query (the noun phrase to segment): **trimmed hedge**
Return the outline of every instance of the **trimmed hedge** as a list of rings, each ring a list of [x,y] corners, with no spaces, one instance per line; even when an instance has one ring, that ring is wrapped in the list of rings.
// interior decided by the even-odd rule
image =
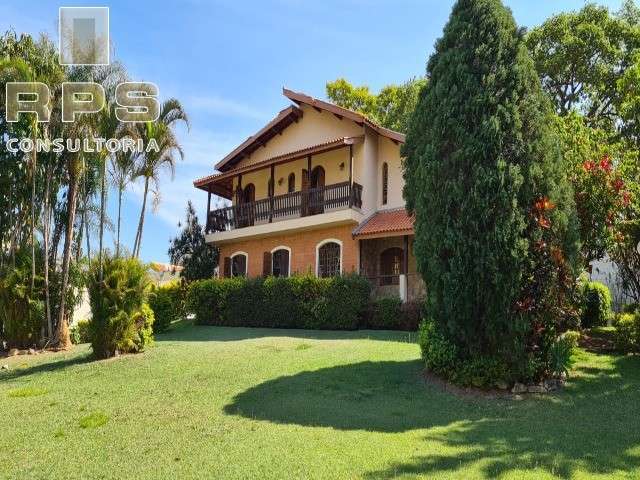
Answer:
[[[615,344],[618,351],[625,353],[640,353],[640,314],[636,313],[635,314],[628,313],[620,315],[616,325]]]
[[[319,278],[309,275],[284,278],[271,277],[247,279],[243,278],[215,279],[196,281],[190,285],[187,296],[187,310],[195,315],[196,324],[204,325],[342,330],[355,330],[361,324],[366,313],[370,295],[370,284],[366,279],[356,275],[348,275],[329,278]]]
[[[399,297],[385,297],[373,300],[370,304],[369,311],[361,328],[389,330],[417,331],[421,319],[422,311],[422,302],[411,302],[403,303]]]
[[[185,288],[180,280],[159,286],[153,286],[150,293],[148,302],[154,314],[155,320],[153,324],[153,329],[154,333],[161,333],[168,330],[172,322],[182,319],[185,315]]]
[[[587,282],[583,288],[583,305],[581,323],[583,328],[591,328],[597,326],[605,326],[611,315],[611,295],[607,286],[599,282]]]

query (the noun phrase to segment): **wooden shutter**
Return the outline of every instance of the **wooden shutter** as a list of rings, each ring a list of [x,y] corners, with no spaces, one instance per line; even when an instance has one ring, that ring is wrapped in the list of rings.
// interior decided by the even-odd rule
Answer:
[[[230,278],[231,276],[231,259],[230,257],[226,257],[224,258],[223,267],[223,277],[226,278]]]
[[[272,256],[270,252],[264,252],[263,257],[263,276],[266,277],[270,276],[272,273]]]

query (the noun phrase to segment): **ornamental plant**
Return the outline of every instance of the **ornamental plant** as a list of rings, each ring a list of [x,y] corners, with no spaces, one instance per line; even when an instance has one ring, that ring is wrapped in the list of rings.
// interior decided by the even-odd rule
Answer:
[[[412,120],[404,149],[405,199],[415,214],[415,245],[418,267],[427,285],[427,310],[441,344],[451,345],[443,359],[454,357],[456,366],[469,367],[471,379],[490,364],[492,374],[508,381],[533,379],[549,375],[550,351],[568,307],[568,291],[575,274],[578,251],[578,235],[572,189],[553,128],[554,113],[538,79],[534,66],[510,11],[498,0],[458,0],[428,66],[429,83],[423,90]],[[453,371],[438,364],[439,372]],[[490,383],[484,374],[480,383]]]

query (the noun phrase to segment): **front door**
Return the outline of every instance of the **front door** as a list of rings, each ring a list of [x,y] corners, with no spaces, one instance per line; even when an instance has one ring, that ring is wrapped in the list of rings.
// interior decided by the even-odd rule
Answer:
[[[254,213],[255,203],[255,186],[250,182],[243,190],[241,202],[241,219],[243,227],[250,226],[254,225],[255,211]]]

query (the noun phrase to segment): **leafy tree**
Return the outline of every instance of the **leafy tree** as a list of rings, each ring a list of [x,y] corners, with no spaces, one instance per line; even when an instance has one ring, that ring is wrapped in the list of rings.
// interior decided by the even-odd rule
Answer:
[[[629,68],[637,68],[637,53],[640,46],[640,32],[637,9],[633,1],[626,1],[620,13],[612,15],[606,7],[588,4],[579,11],[561,13],[550,18],[527,35],[527,44],[545,89],[552,96],[558,113],[565,116],[572,111],[577,111],[584,115],[589,125],[599,125],[613,130],[620,117],[620,107],[627,96],[621,83]]]
[[[543,91],[522,36],[510,12],[499,0],[458,0],[428,66],[429,84],[423,89],[409,128],[404,153],[405,197],[415,216],[415,247],[418,267],[427,284],[427,310],[440,331],[454,345],[462,362],[482,357],[499,361],[513,378],[540,377],[549,367],[549,351],[563,312],[564,280],[572,277],[578,247],[572,193],[552,129],[553,110]]]
[[[382,126],[403,133],[407,131],[409,119],[416,105],[419,93],[426,83],[426,78],[417,78],[411,79],[402,85],[390,85],[383,87],[377,95],[372,93],[367,86],[354,86],[342,77],[325,85],[328,98],[338,105],[361,113]]]
[[[218,249],[206,243],[204,231],[204,226],[200,225],[193,204],[189,201],[187,206],[185,223],[181,231],[178,236],[170,241],[170,246],[168,253],[172,264],[184,267],[181,276],[189,281],[212,278],[216,267],[218,263]],[[179,223],[178,228],[182,227]]]

